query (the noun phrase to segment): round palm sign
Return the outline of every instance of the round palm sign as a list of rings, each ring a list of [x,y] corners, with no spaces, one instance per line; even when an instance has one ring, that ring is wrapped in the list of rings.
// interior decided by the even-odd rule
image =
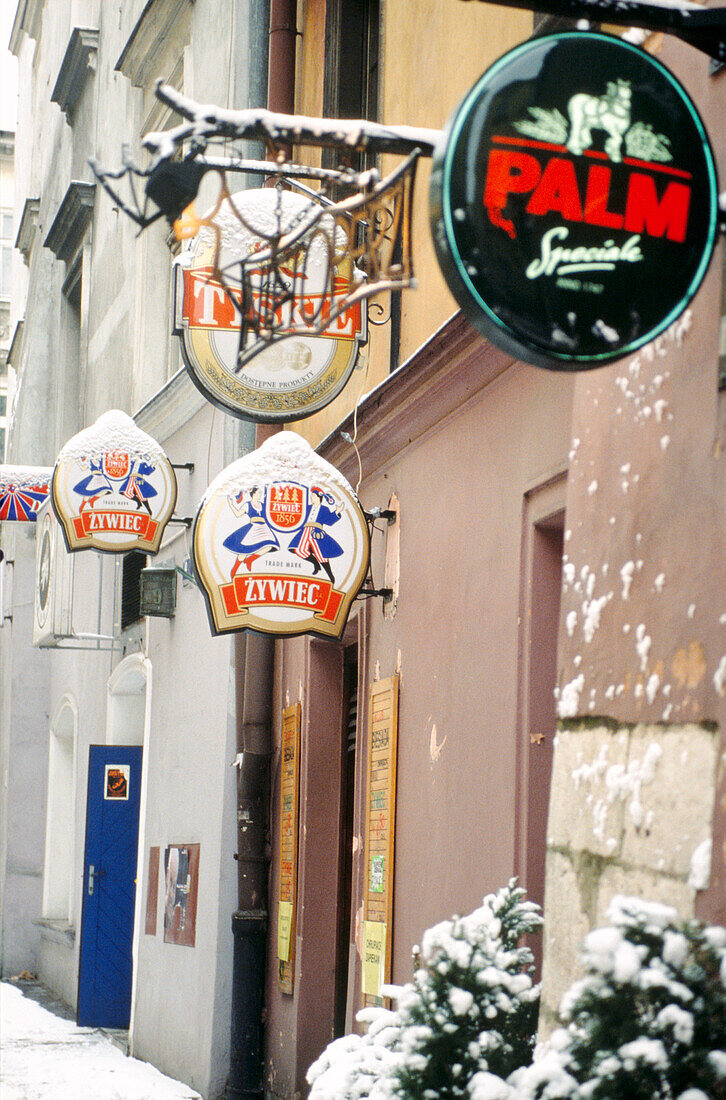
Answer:
[[[531,39],[500,58],[481,78],[454,113],[435,158],[431,184],[432,224],[436,252],[450,288],[472,323],[491,340],[519,358],[539,366],[564,370],[589,369],[622,357],[657,336],[681,314],[703,281],[717,233],[718,189],[714,159],[704,126],[684,88],[660,62],[632,44],[602,33],[578,31]]]

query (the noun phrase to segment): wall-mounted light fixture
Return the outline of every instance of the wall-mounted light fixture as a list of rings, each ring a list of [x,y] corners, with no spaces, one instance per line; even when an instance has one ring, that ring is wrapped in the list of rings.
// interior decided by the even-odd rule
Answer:
[[[143,616],[174,618],[176,606],[177,574],[175,566],[149,566],[140,571],[140,611]]]

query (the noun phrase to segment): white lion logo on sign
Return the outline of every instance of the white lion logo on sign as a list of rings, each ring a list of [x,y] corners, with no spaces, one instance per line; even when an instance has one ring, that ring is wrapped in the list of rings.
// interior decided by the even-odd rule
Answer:
[[[586,93],[578,93],[570,98],[567,109],[570,120],[570,133],[566,148],[573,154],[579,155],[592,144],[592,130],[598,129],[608,133],[604,148],[607,154],[613,162],[621,162],[621,147],[624,135],[630,127],[631,115],[631,86],[629,81],[620,80],[608,82],[606,94],[601,97],[593,96]]]

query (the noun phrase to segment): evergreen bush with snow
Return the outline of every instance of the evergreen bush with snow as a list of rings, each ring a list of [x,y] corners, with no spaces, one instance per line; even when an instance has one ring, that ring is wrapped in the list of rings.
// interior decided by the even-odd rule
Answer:
[[[396,1051],[400,1029],[398,1012],[371,1006],[360,1011],[357,1016],[358,1021],[369,1025],[364,1035],[353,1034],[347,1035],[330,1043],[319,1058],[308,1070],[307,1079],[312,1085],[308,1100],[387,1100],[386,1084],[398,1056]],[[398,987],[390,986],[383,989],[384,993],[394,996],[398,993]]]
[[[397,1002],[397,1010],[366,1009],[357,1017],[370,1025],[366,1036],[348,1036],[331,1044],[308,1072],[312,1100],[491,1100],[509,1095],[503,1078],[531,1060],[540,990],[532,984],[533,957],[529,948],[517,946],[523,935],[537,931],[542,923],[537,906],[527,900],[514,879],[505,888],[484,898],[482,906],[467,916],[444,921],[425,932],[413,982],[386,990]]]
[[[469,1084],[477,1072],[504,1078],[531,1059],[537,1020],[539,988],[532,985],[533,958],[529,948],[518,946],[522,935],[536,931],[542,923],[537,906],[525,900],[524,891],[511,881],[507,887],[485,898],[482,906],[467,916],[440,923],[423,934],[420,966],[411,985],[404,986],[397,999],[400,1024],[399,1048],[402,1056],[394,1071],[389,1095],[401,1100],[452,1100],[470,1097]]]
[[[529,1068],[517,1072],[508,1080],[516,1100],[714,1100],[726,1100],[726,930],[680,921],[672,908],[634,898],[617,897],[608,910],[610,925],[587,935],[583,950],[585,975],[565,996],[561,1010],[565,1027],[554,1034],[543,1055]]]

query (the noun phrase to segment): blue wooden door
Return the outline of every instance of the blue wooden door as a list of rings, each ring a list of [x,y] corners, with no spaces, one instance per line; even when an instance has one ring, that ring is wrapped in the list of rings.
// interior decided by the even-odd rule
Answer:
[[[80,1026],[129,1028],[132,973],[132,947],[135,901],[142,751],[140,746],[90,746],[79,973],[77,1021]]]

